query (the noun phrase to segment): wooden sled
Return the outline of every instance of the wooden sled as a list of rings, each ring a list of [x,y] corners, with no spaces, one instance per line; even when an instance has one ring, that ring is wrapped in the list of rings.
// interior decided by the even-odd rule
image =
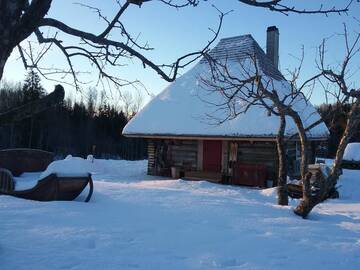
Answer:
[[[93,182],[90,174],[84,177],[60,177],[55,174],[52,174],[38,181],[36,185],[30,189],[24,190],[14,190],[15,184],[11,174],[8,170],[0,169],[0,194],[4,195],[8,195],[16,197],[30,200],[43,201],[69,201],[73,200],[78,197],[88,184],[89,186],[89,191],[87,196],[84,202],[89,202],[91,198],[93,191]]]

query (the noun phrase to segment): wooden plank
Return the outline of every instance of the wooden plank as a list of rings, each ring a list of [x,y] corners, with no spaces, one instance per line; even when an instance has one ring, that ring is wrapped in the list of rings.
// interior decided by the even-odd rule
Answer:
[[[197,145],[172,145],[171,147],[172,151],[186,151],[197,152]]]
[[[155,173],[155,154],[156,150],[155,145],[153,141],[149,141],[148,144],[148,164],[147,173],[150,175],[154,175]]]
[[[192,151],[194,150],[189,151],[191,150],[174,149],[171,148],[170,151],[173,153],[177,153],[182,154],[186,153],[193,154],[197,154],[197,150]]]
[[[175,162],[190,163],[192,163],[197,164],[196,159],[192,158],[173,158],[172,161]]]
[[[197,154],[181,153],[182,154],[177,153],[176,156],[173,152],[172,154],[172,158],[173,160],[178,159],[176,160],[186,159],[190,159],[195,161],[197,158]]]
[[[203,168],[203,141],[201,140],[198,141],[197,156],[197,168],[200,172]]]
[[[221,166],[221,170],[223,174],[227,174],[228,172],[228,156],[229,158],[228,152],[228,148],[229,144],[228,141],[222,141],[222,155]]]
[[[256,155],[256,154],[239,155],[238,158],[238,160],[261,160],[259,161],[264,160],[274,160],[276,159],[276,155],[275,152],[273,156]]]
[[[181,141],[177,140],[179,141],[173,141],[169,146],[170,153],[171,159],[169,162],[174,166],[177,167],[188,168],[186,169],[196,170],[197,165],[198,153],[197,149],[198,147],[198,142],[196,141]]]
[[[196,171],[185,171],[185,178],[191,179],[195,178],[194,179],[210,180],[214,180],[216,182],[220,182],[223,174],[214,172]]]

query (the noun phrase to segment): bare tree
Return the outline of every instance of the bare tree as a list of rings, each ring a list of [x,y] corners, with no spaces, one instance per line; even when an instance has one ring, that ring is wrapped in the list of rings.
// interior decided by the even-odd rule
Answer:
[[[59,73],[73,76],[73,86],[79,87],[78,71],[74,67],[73,62],[75,58],[84,58],[97,68],[99,81],[104,78],[118,86],[122,86],[135,83],[108,73],[106,66],[112,66],[119,67],[123,65],[124,59],[136,58],[142,62],[144,68],[148,67],[156,72],[164,79],[170,82],[176,79],[179,70],[185,67],[200,57],[208,48],[216,38],[221,26],[224,14],[219,11],[219,23],[216,30],[212,30],[214,35],[201,50],[184,55],[169,64],[159,64],[146,57],[144,52],[153,49],[147,44],[139,44],[136,38],[129,33],[122,22],[122,17],[126,11],[134,5],[139,5],[148,1],[136,0],[113,1],[117,11],[110,21],[100,9],[79,3],[85,8],[89,8],[95,11],[106,24],[106,26],[101,33],[86,32],[70,26],[64,22],[46,16],[51,7],[52,0],[41,1],[37,0],[1,0],[0,5],[0,48],[0,80],[1,80],[5,64],[13,50],[17,47],[25,67],[37,69],[39,73],[46,77],[50,74]],[[68,70],[51,69],[40,66],[40,62],[52,46],[57,47],[64,57],[68,65]],[[38,43],[44,45],[35,56],[34,51],[31,47],[26,49],[22,42],[29,38],[32,34],[36,36]],[[178,8],[197,5],[198,1],[186,0],[160,2]],[[59,32],[79,39],[79,43],[67,45],[58,36]],[[53,36],[45,36],[42,29],[47,28],[57,30]],[[113,40],[110,36],[116,32],[120,33],[121,40]]]
[[[125,115],[128,119],[132,118],[141,108],[141,105],[142,107],[144,101],[144,97],[141,91],[139,90],[138,90],[130,92],[131,91],[124,91],[120,94],[120,98],[123,104],[122,109]]]
[[[227,121],[247,112],[252,106],[259,106],[266,109],[269,113],[279,116],[280,123],[277,138],[277,144],[279,164],[278,179],[278,203],[282,205],[287,204],[286,185],[286,174],[284,149],[284,139],[292,139],[295,135],[285,137],[284,132],[286,124],[286,116],[290,117],[294,122],[297,128],[297,133],[301,146],[301,164],[300,169],[303,186],[303,196],[298,206],[293,210],[296,214],[305,218],[316,205],[335,194],[337,181],[341,173],[341,164],[346,146],[356,130],[356,126],[360,125],[360,89],[354,87],[349,81],[357,70],[350,71],[350,63],[360,53],[360,33],[356,34],[354,40],[350,43],[348,32],[345,25],[344,30],[345,55],[342,63],[333,67],[326,65],[325,60],[326,53],[325,40],[319,48],[319,56],[318,67],[320,72],[299,85],[297,83],[302,63],[296,71],[292,73],[292,78],[288,81],[287,92],[282,91],[283,86],[276,81],[286,80],[282,78],[273,78],[259,69],[256,55],[248,55],[247,59],[250,59],[251,64],[240,61],[235,75],[226,63],[212,59],[210,55],[205,55],[211,68],[212,74],[211,79],[203,79],[207,91],[214,92],[222,96],[221,102],[213,103],[219,110],[225,111],[224,118],[218,120],[218,124]],[[334,96],[339,104],[350,103],[351,107],[345,129],[336,153],[336,157],[330,174],[320,185],[316,193],[312,195],[310,181],[312,175],[308,170],[308,143],[307,132],[322,122],[322,118],[307,126],[293,105],[301,99],[307,102],[307,98],[304,94],[304,88],[311,87],[311,93],[315,86],[315,82],[320,82],[324,85],[324,80],[334,87],[325,89],[326,94]]]
[[[212,58],[208,55],[205,56],[211,68],[211,78],[201,79],[205,85],[206,91],[219,93],[222,97],[218,103],[211,103],[219,109],[225,111],[223,119],[218,119],[218,124],[237,117],[241,114],[245,114],[251,107],[257,106],[266,109],[269,114],[273,114],[279,117],[280,123],[277,135],[277,144],[279,165],[278,174],[278,203],[285,206],[288,202],[286,184],[286,173],[285,138],[286,116],[290,117],[294,122],[297,128],[297,132],[301,145],[301,164],[300,169],[304,190],[304,199],[307,200],[311,197],[309,176],[307,175],[308,153],[308,144],[307,131],[322,121],[317,121],[309,127],[304,126],[303,121],[299,114],[293,107],[294,103],[299,102],[302,98],[305,103],[308,102],[302,90],[309,85],[310,80],[304,82],[301,86],[297,87],[295,81],[299,74],[294,73],[294,79],[288,82],[280,74],[276,74],[276,80],[271,76],[264,74],[259,67],[257,55],[253,54],[249,54],[246,60],[237,63],[237,68],[235,74],[229,67],[227,61],[223,63]]]
[[[264,8],[271,10],[269,11],[279,12],[283,14],[288,15],[291,13],[304,14],[323,14],[328,15],[332,13],[340,13],[347,12],[353,1],[348,1],[343,8],[338,8],[334,6],[329,8],[324,8],[322,4],[320,4],[320,7],[316,9],[310,9],[300,8],[294,5],[285,4],[283,0],[237,0],[241,3],[255,7]]]
[[[189,53],[180,57],[173,62],[162,64],[148,58],[144,52],[153,49],[147,44],[139,44],[133,34],[128,32],[123,21],[123,16],[128,9],[135,5],[139,6],[151,0],[113,0],[116,12],[109,20],[99,8],[87,6],[80,3],[84,8],[89,8],[97,13],[100,18],[106,23],[106,27],[100,33],[88,32],[72,27],[65,22],[46,16],[51,8],[52,0],[0,0],[0,80],[2,79],[4,67],[14,49],[18,50],[26,68],[36,68],[39,73],[48,78],[53,74],[61,73],[65,76],[72,76],[74,86],[78,88],[81,83],[78,78],[79,71],[75,69],[73,62],[75,58],[86,58],[98,71],[98,80],[105,79],[119,87],[137,82],[131,81],[110,74],[107,70],[106,66],[122,66],[124,59],[135,58],[141,61],[144,68],[148,67],[156,72],[165,80],[171,82],[177,78],[178,71],[198,59],[209,47],[216,38],[220,29],[224,14],[220,12],[218,29],[213,30],[213,38],[199,51]],[[244,5],[262,8],[285,14],[295,13],[306,14],[317,14],[346,13],[354,0],[349,0],[344,6],[324,8],[321,4],[318,9],[312,10],[301,9],[291,5],[285,5],[282,0],[265,1],[251,0],[237,0]],[[67,70],[52,69],[48,66],[41,67],[40,63],[51,47],[56,47],[63,56],[68,65]],[[197,6],[201,0],[158,0],[164,4],[176,8],[182,8],[188,6]],[[25,47],[24,43],[31,35],[35,35],[39,44],[43,45],[35,56],[33,49]],[[60,38],[58,33],[78,38],[80,42],[73,44],[67,44]],[[47,37],[43,30],[47,28],[52,29],[55,34]],[[110,37],[116,32],[120,33],[122,40],[115,40]]]
[[[345,53],[344,58],[341,64],[334,66],[326,64],[326,42],[325,38],[319,48],[319,58],[317,63],[320,73],[314,77],[316,78],[330,83],[329,87],[324,87],[325,93],[332,96],[338,104],[351,104],[351,108],[348,114],[347,119],[346,126],[340,141],[330,175],[328,177],[321,187],[316,196],[307,201],[302,200],[295,210],[295,213],[305,217],[312,209],[315,205],[331,196],[336,187],[338,179],[341,174],[341,166],[346,146],[356,131],[356,127],[360,124],[360,89],[355,86],[351,81],[353,75],[359,70],[351,70],[350,66],[351,62],[358,62],[358,58],[360,50],[360,33],[357,33],[351,42],[346,25],[344,25],[344,31],[342,35],[344,39],[345,49]]]

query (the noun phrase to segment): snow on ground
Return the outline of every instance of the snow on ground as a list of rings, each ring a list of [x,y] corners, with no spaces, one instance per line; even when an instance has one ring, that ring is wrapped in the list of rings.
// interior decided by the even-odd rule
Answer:
[[[24,172],[26,173],[22,173],[19,177],[14,177],[16,185],[15,186],[15,190],[25,190],[30,189],[36,185],[41,176],[41,173],[37,172]]]
[[[292,200],[289,207],[276,206],[275,189],[261,190],[212,184],[204,181],[194,182],[179,180],[172,180],[146,175],[146,161],[116,161],[94,160],[98,170],[93,171],[95,182],[95,193],[90,203],[83,203],[85,192],[74,202],[42,202],[28,201],[7,196],[0,196],[0,269],[158,269],[304,269],[360,269],[360,171],[345,171],[340,183],[341,199],[329,201],[315,208],[307,221],[294,215],[291,209],[297,202]]]

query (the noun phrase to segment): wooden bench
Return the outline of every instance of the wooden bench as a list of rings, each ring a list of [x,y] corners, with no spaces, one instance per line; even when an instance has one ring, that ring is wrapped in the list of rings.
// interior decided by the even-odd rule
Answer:
[[[14,176],[18,176],[24,172],[37,172],[46,170],[47,166],[54,160],[54,154],[50,152],[45,151],[36,149],[29,149],[23,148],[25,149],[10,149],[0,150],[0,168],[5,168],[9,170]]]

